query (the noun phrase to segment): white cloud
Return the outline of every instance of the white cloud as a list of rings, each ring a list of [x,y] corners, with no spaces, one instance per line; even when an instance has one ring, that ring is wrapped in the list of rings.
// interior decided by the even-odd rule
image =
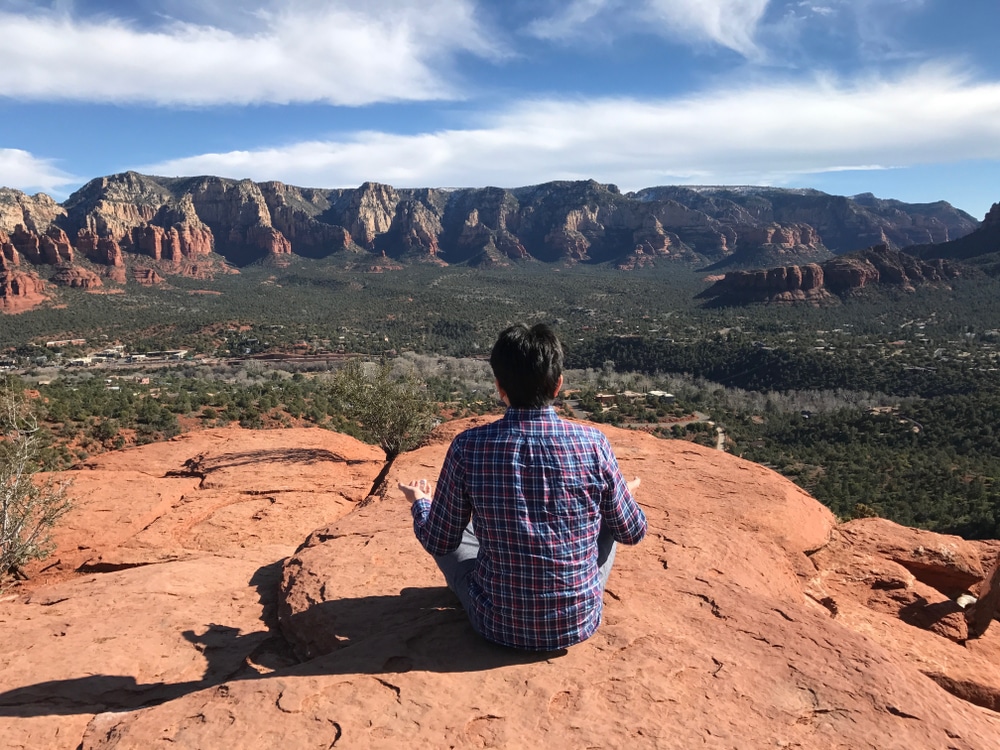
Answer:
[[[499,54],[474,17],[472,0],[425,0],[419,4],[391,0],[363,3],[353,0],[331,3],[302,0],[260,2],[252,12],[225,0],[205,4],[198,18],[222,19],[228,7],[233,29],[209,21],[191,22],[191,15],[166,17],[156,28],[140,28],[138,22],[104,17],[81,19],[62,12],[27,14],[0,13],[0,24],[6,40],[17,40],[17,53],[7,55],[0,69],[0,96],[29,100],[70,100],[195,105],[310,102],[355,105],[384,101],[421,100],[459,96],[445,75],[452,56],[464,52],[485,56]],[[167,6],[179,13],[189,4],[177,1]]]
[[[38,191],[60,196],[64,194],[64,188],[81,183],[80,179],[57,168],[52,160],[39,158],[26,151],[18,149],[0,148],[0,185],[13,186],[25,192],[33,193]]]
[[[575,0],[558,15],[536,21],[528,28],[529,32],[541,38],[565,40],[580,35],[604,35],[611,29],[629,29],[657,33],[680,41],[702,45],[707,42],[731,49],[745,56],[754,58],[760,56],[754,37],[758,26],[771,0]]]
[[[556,179],[592,178],[618,183],[624,190],[665,183],[781,184],[800,175],[850,169],[887,168],[973,159],[1000,159],[1000,83],[976,83],[948,69],[924,68],[896,80],[872,80],[848,85],[832,79],[775,86],[750,85],[704,93],[684,99],[650,102],[627,99],[525,101],[504,111],[483,114],[484,127],[410,135],[363,131],[343,140],[307,142],[279,148],[202,155],[138,167],[143,172],[165,175],[213,174],[259,180],[275,179],[307,187],[346,187],[371,179],[399,186],[516,186]]]

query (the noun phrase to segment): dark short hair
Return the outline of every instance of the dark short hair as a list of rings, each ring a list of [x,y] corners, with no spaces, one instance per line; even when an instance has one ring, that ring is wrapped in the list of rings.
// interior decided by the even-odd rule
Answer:
[[[547,324],[538,324],[530,328],[523,324],[516,324],[502,331],[491,352],[490,362],[495,378],[508,397],[511,406],[522,408],[541,408],[551,403],[563,368],[563,353],[561,345],[553,330]]]

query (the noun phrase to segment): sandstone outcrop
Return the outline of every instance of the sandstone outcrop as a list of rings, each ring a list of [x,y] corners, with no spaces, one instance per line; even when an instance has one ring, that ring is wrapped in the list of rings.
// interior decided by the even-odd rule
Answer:
[[[35,233],[40,233],[66,215],[66,210],[48,195],[41,193],[31,196],[17,190],[0,187],[0,232],[11,233],[20,224]]]
[[[815,264],[808,264],[804,266],[791,266],[751,271],[735,271],[726,273],[722,279],[715,282],[713,286],[701,293],[698,297],[711,299],[713,304],[737,304],[760,303],[788,304],[802,302],[817,304],[830,300],[832,296],[824,285],[825,267]]]
[[[374,251],[376,238],[390,230],[400,196],[391,186],[367,182],[359,187],[357,191],[352,192],[343,220],[355,243],[364,248]]]
[[[103,285],[100,277],[95,273],[89,270],[79,266],[66,265],[58,268],[50,280],[56,285],[87,290],[98,288]]]
[[[103,270],[103,278],[117,284],[124,284],[127,282],[128,276],[124,268],[117,266],[112,266]]]
[[[768,224],[740,226],[736,228],[736,237],[733,243],[733,251],[721,260],[705,269],[711,271],[730,269],[754,269],[793,265],[798,266],[826,261],[835,256],[825,246],[816,231],[808,224],[781,224],[773,222]]]
[[[297,188],[278,182],[269,182],[259,184],[269,210],[273,225],[289,243],[293,253],[306,257],[321,258],[336,252],[347,251],[359,252],[364,250],[356,245],[348,230],[344,227],[318,220],[331,207],[330,196],[324,191]]]
[[[77,236],[77,248],[86,258],[97,264],[114,267],[124,267],[124,260],[120,246],[117,240],[109,236],[102,237],[90,229],[81,229]]]
[[[911,292],[917,284],[940,283],[956,277],[959,272],[952,263],[940,260],[923,261],[906,253],[891,250],[883,245],[816,264],[729,272],[698,296],[713,305],[735,305],[755,303],[782,304],[803,302],[815,304],[838,301],[839,297],[875,285],[890,285]]]
[[[987,579],[997,548],[868,521],[837,526],[831,514],[794,485],[765,468],[696,445],[606,428],[626,474],[644,477],[638,496],[650,519],[650,535],[636,548],[620,548],[607,592],[604,622],[593,639],[560,653],[523,654],[491,646],[475,636],[431,560],[413,539],[408,506],[395,491],[368,497],[383,463],[381,451],[325,430],[213,430],[99,457],[73,471],[76,506],[58,532],[55,557],[34,567],[32,581],[0,600],[6,637],[0,650],[0,732],[9,748],[108,750],[168,743],[177,748],[530,746],[673,748],[703,747],[900,748],[949,747],[986,750],[1000,744],[999,679],[1000,625],[963,640],[955,602],[928,582],[931,572]],[[436,475],[450,438],[480,418],[442,425],[427,446],[398,458],[387,480]]]
[[[824,264],[827,286],[836,293],[848,292],[872,283],[895,285],[911,292],[916,284],[943,282],[958,275],[958,271],[952,264],[939,260],[923,261],[909,254],[890,250],[884,245],[870,248],[860,253],[839,257]]]
[[[9,237],[9,241],[17,252],[26,260],[34,264],[56,265],[60,263],[71,263],[73,259],[73,250],[64,231],[57,227],[51,226],[41,234],[20,224],[15,226]]]
[[[15,268],[20,265],[21,261],[20,255],[11,241],[7,233],[0,231],[0,270],[9,270]]]
[[[153,286],[161,283],[165,280],[158,274],[154,268],[134,267],[130,270],[130,275],[133,281],[143,286]]]
[[[46,300],[44,282],[35,273],[11,269],[4,270],[0,269],[0,308],[5,312],[20,312],[33,308]]]
[[[203,225],[192,226],[189,222],[180,222],[167,228],[154,225],[146,225],[134,228],[131,233],[131,242],[136,251],[158,261],[162,260],[177,264],[184,260],[208,255],[212,252],[213,238],[211,231]]]

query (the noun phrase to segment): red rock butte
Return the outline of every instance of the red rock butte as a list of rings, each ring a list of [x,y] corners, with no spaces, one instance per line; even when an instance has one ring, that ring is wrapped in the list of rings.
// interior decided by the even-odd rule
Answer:
[[[167,442],[106,454],[68,472],[76,507],[57,529],[57,552],[30,570],[31,580],[0,597],[0,733],[5,748],[106,750],[132,748],[630,747],[635,748],[950,748],[992,750],[1000,746],[1000,626],[989,627],[996,607],[998,542],[973,543],[868,518],[839,525],[829,511],[793,484],[759,465],[691,444],[606,427],[625,474],[644,479],[637,496],[650,521],[649,535],[638,547],[621,547],[606,591],[604,622],[593,639],[561,652],[531,655],[494,646],[477,637],[412,532],[408,505],[397,490],[368,494],[385,461],[380,450],[320,428],[265,431],[222,429],[186,434]],[[451,437],[483,418],[442,424],[427,446],[398,458],[386,482],[436,475]],[[970,590],[980,602],[964,611],[954,600]]]

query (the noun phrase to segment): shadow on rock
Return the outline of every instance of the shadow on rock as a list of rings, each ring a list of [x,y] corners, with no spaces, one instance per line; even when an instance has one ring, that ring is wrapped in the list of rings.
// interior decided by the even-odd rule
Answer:
[[[414,670],[438,672],[466,672],[543,661],[565,654],[565,650],[554,652],[522,652],[488,643],[474,632],[450,591],[445,587],[404,589],[398,596],[374,596],[323,602],[295,617],[296,633],[312,622],[318,629],[316,643],[325,646],[316,659],[304,652],[304,644],[295,642],[296,651],[310,660],[297,664],[290,645],[277,630],[276,608],[280,561],[261,567],[249,581],[257,588],[268,630],[241,634],[237,628],[210,623],[202,633],[187,630],[180,634],[205,657],[206,667],[202,679],[176,683],[141,683],[130,675],[95,675],[43,682],[0,693],[0,716],[17,717],[84,714],[136,709],[161,704],[203,689],[238,680],[257,680],[280,676],[399,673]]]
[[[473,630],[458,601],[447,587],[408,587],[395,596],[385,595],[338,599],[318,603],[299,613],[282,618],[282,630],[301,658],[309,661],[297,668],[297,672],[316,664],[316,673],[386,673],[416,670],[434,672],[461,672],[487,670],[509,665],[544,661],[564,655],[567,651],[533,652],[510,649],[486,641]]]

